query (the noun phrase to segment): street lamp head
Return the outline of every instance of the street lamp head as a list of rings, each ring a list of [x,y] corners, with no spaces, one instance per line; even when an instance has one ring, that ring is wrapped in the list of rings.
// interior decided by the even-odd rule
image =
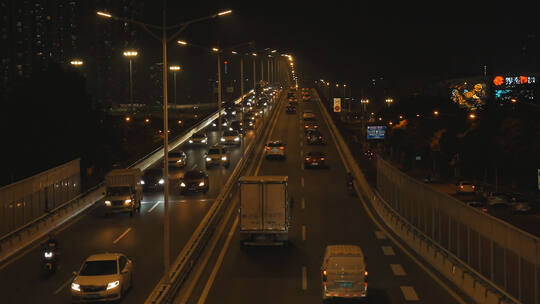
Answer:
[[[176,65],[172,65],[168,68],[172,71],[178,71],[182,68],[181,67]]]
[[[278,51],[276,50],[272,50],[271,53],[276,53]]]
[[[135,51],[129,50],[131,51],[124,51],[123,54],[124,56],[129,57],[135,57],[139,54],[137,53],[139,52]]]
[[[257,54],[255,53],[250,54],[253,56],[257,56]]]
[[[220,16],[227,15],[232,13],[232,10],[227,10],[225,11],[220,12],[216,15]]]
[[[212,49],[213,52],[219,52],[219,49],[214,47]]]
[[[70,64],[74,66],[78,66],[83,65],[83,61],[78,59],[73,59],[75,60],[71,60],[70,63]]]
[[[186,41],[178,40],[177,43],[183,45],[187,45],[188,43]]]
[[[237,55],[235,54],[239,54],[235,51],[231,51],[231,53]]]
[[[108,18],[112,18],[112,15],[109,14],[104,12],[98,11],[97,14],[98,15]]]

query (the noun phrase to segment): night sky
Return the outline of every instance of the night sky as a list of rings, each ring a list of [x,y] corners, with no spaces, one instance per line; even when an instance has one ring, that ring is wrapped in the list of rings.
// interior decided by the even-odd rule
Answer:
[[[305,75],[313,79],[325,78],[331,81],[344,81],[359,86],[371,77],[381,76],[399,79],[411,77],[427,77],[450,78],[481,75],[485,64],[494,72],[538,72],[538,29],[535,10],[525,4],[520,6],[475,5],[454,2],[436,3],[431,7],[416,5],[396,7],[393,2],[355,1],[300,2],[296,1],[168,1],[167,17],[169,25],[214,13],[226,8],[235,10],[232,15],[190,26],[179,38],[205,45],[219,45],[223,47],[254,40],[260,49],[268,47],[293,54],[300,78]],[[162,1],[144,1],[144,21],[157,24],[161,22]],[[158,52],[155,42],[151,42]]]

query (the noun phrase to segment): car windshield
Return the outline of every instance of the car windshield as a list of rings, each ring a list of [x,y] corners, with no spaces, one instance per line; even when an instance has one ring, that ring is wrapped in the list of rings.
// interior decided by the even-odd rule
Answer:
[[[130,192],[131,191],[129,186],[121,186],[117,187],[108,187],[107,189],[107,193],[109,196],[122,195],[123,195]]]
[[[184,178],[189,179],[195,179],[204,177],[204,173],[199,171],[189,171],[185,173]]]
[[[209,149],[208,153],[209,155],[212,154],[219,154],[223,153],[219,150],[221,149],[215,148],[211,148],[213,149]]]
[[[321,152],[309,152],[307,155],[310,157],[322,157],[325,155]]]
[[[116,260],[104,260],[100,261],[86,261],[80,273],[81,276],[90,276],[111,275],[117,273],[117,264]]]
[[[224,136],[236,136],[237,134],[237,132],[233,131],[225,131],[224,134]]]
[[[147,169],[144,174],[144,177],[147,178],[155,178],[161,176],[162,172],[162,169]]]
[[[202,133],[196,133],[191,137],[196,138],[203,138],[206,136]]]
[[[266,146],[273,147],[280,147],[284,145],[280,142],[271,142]]]

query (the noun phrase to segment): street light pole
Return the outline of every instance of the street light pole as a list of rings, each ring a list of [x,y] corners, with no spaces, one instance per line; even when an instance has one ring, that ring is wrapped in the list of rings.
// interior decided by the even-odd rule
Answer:
[[[164,128],[164,203],[164,264],[166,281],[169,282],[170,262],[170,232],[169,209],[168,199],[169,193],[168,155],[168,113],[167,66],[167,45],[166,22],[166,0],[163,0],[163,7],[162,30],[163,70],[163,104],[164,118],[163,120]]]
[[[176,79],[177,75],[176,75],[179,70],[182,69],[179,67],[181,66],[173,65],[168,68],[172,71],[173,71],[174,92],[174,109],[178,108],[177,107],[177,83]]]
[[[136,57],[138,54],[138,52],[136,51],[124,51],[123,55],[129,59],[129,68],[130,96],[130,108],[132,115],[133,113],[133,89],[132,70],[132,58]]]
[[[252,54],[253,58],[253,88],[255,94],[256,92],[256,58],[257,54],[255,53]]]

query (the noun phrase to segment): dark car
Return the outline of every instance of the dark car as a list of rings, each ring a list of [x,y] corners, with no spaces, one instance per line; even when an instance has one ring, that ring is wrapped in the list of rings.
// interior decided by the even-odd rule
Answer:
[[[304,123],[304,128],[305,132],[314,131],[318,130],[319,126],[317,122],[315,121],[307,121],[305,122]]]
[[[286,108],[286,113],[291,114],[296,114],[296,107],[293,105],[289,104]]]
[[[243,124],[246,127],[244,128],[250,130],[255,129],[256,125],[256,123],[255,119],[245,118]]]
[[[325,144],[323,136],[321,132],[317,131],[308,131],[306,134],[306,138],[307,144],[314,145],[320,145]]]
[[[375,153],[371,150],[366,150],[364,153],[365,157],[369,160],[374,160],[375,158]]]
[[[235,121],[231,121],[231,122],[229,125],[229,130],[232,131],[236,131],[241,134],[245,134],[245,131],[243,122],[236,120]]]
[[[151,168],[146,170],[145,170],[142,178],[141,183],[143,186],[143,190],[146,191],[159,191],[163,190],[164,184],[163,173],[163,169],[159,168]]]
[[[206,193],[209,189],[209,179],[208,175],[205,171],[199,170],[188,170],[180,180],[179,185],[181,194],[185,194],[189,192],[202,192]]]
[[[313,151],[307,153],[304,160],[305,168],[320,167],[320,168],[325,167],[326,157],[325,153],[318,151]]]

